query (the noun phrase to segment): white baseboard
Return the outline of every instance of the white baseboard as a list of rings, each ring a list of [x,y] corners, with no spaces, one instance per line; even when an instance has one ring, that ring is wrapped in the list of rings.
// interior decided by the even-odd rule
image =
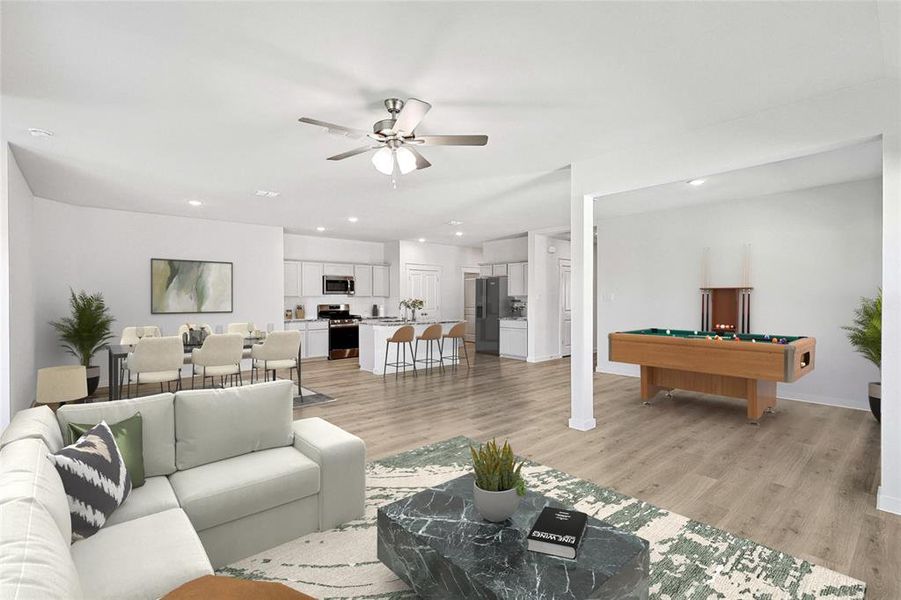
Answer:
[[[576,430],[583,431],[588,431],[594,429],[596,426],[596,419],[593,418],[589,419],[578,420],[571,418],[569,420],[569,427]]]
[[[526,361],[532,363],[536,363],[560,359],[562,355],[558,354],[554,354],[550,355],[540,356],[534,357],[536,356],[530,356],[526,358]]]
[[[889,496],[883,493],[883,489],[880,485],[877,492],[877,509],[883,511],[896,514],[901,515],[901,498]]]
[[[641,376],[638,367],[636,366],[626,364],[606,365],[601,365],[599,364],[595,371],[598,373],[610,374],[637,378]]]

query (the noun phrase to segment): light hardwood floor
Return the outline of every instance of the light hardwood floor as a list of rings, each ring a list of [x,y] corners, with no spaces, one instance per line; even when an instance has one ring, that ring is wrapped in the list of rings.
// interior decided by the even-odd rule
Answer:
[[[372,460],[461,434],[479,441],[508,438],[517,453],[533,460],[868,582],[868,598],[901,599],[901,518],[874,509],[879,470],[879,426],[868,412],[780,400],[776,415],[765,415],[758,427],[746,423],[743,402],[677,391],[674,400],[659,396],[651,406],[641,405],[638,379],[601,374],[595,376],[595,413],[599,427],[587,433],[569,429],[569,363],[567,359],[535,364],[470,353],[474,368],[398,379],[378,377],[359,371],[356,360],[304,362],[304,386],[337,398],[335,403],[295,409],[295,418],[320,416],[363,438]]]

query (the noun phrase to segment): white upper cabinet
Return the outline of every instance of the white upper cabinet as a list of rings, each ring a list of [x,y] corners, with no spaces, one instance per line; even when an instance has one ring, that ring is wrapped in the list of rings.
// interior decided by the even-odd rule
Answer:
[[[376,265],[372,267],[372,279],[371,286],[372,290],[371,295],[374,297],[389,297],[390,293],[389,276],[389,267]],[[356,295],[361,295],[358,291]]]
[[[493,275],[493,265],[480,265],[479,270],[480,268],[480,276],[489,277]]]
[[[527,277],[528,279],[528,263],[511,263],[507,265],[508,285],[508,296],[526,296],[528,292]]]
[[[298,297],[301,296],[300,277],[300,263],[294,262],[284,262],[284,296]]]
[[[369,297],[373,295],[373,267],[370,265],[354,265],[353,270],[355,289],[355,295],[361,297]]]
[[[354,276],[354,265],[346,264],[334,264],[326,263],[324,266],[324,270],[323,275],[344,276]]]
[[[322,263],[315,263],[303,262],[301,265],[301,296],[321,296],[323,291],[323,283],[322,279],[324,274]]]
[[[507,269],[507,264],[493,264],[492,267],[492,276],[508,276]]]

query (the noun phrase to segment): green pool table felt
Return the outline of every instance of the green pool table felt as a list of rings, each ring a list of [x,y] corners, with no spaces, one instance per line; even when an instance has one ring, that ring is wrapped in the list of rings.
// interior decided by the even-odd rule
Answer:
[[[622,332],[629,334],[647,335],[667,337],[677,337],[695,339],[704,339],[718,335],[717,332],[696,330],[684,330],[660,328],[649,328]],[[790,343],[806,337],[807,336],[796,336],[761,334],[741,334],[725,333],[721,336],[730,341],[736,334],[740,341],[751,341],[767,343],[773,343],[772,338],[781,339],[785,339],[786,343]]]

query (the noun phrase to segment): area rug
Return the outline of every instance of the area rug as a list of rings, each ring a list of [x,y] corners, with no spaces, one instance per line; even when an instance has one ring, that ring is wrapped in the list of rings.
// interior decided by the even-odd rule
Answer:
[[[315,404],[320,404],[334,402],[335,398],[323,393],[303,387],[300,388],[300,392],[298,395],[298,387],[295,383],[294,388],[294,399],[293,404],[294,408],[299,408]]]
[[[667,600],[722,598],[729,599],[796,600],[865,598],[865,583],[635,499],[536,463],[527,463],[523,470],[528,487],[650,541],[650,599]],[[223,568],[218,573],[242,578],[280,582],[321,599],[361,598],[393,600],[415,598],[413,592],[376,558],[376,508],[468,472],[468,438],[459,437],[370,463],[367,467],[366,516],[335,530],[308,535]]]

